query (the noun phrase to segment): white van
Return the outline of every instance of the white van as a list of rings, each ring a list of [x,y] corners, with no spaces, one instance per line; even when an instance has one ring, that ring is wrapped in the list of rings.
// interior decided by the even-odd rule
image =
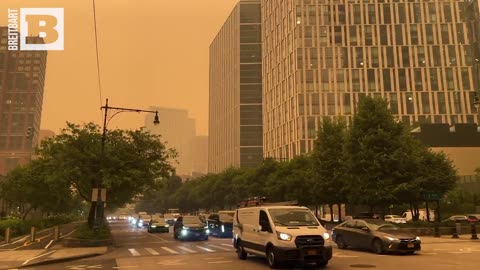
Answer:
[[[268,263],[271,268],[275,268],[285,262],[308,263],[315,263],[319,266],[326,266],[332,257],[332,248],[330,239],[330,235],[313,214],[307,207],[293,206],[265,205],[241,208],[236,210],[234,215],[233,244],[236,249],[239,259],[245,260],[248,254],[252,254],[266,256]]]
[[[419,209],[419,221],[427,221],[427,212],[425,208],[421,209]],[[410,210],[408,210],[403,213],[402,218],[405,218],[407,222],[408,221],[412,221],[414,219]],[[435,211],[431,209],[429,209],[429,217],[431,222],[435,221]]]

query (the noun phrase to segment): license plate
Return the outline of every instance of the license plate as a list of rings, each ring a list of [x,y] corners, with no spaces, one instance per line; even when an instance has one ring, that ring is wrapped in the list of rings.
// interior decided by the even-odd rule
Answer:
[[[317,250],[307,250],[307,254],[310,255],[316,255],[317,254]]]
[[[408,243],[407,246],[407,248],[414,248],[414,244],[412,243]]]

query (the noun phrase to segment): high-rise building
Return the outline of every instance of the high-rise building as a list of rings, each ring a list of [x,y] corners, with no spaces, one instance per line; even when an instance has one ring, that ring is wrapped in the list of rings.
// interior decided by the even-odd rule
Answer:
[[[145,116],[145,125],[148,131],[149,131],[153,134],[160,134],[162,142],[166,142],[166,146],[169,148],[175,148],[179,157],[177,157],[178,164],[174,163],[178,175],[184,174],[186,175],[190,175],[192,171],[192,162],[191,143],[196,135],[195,119],[189,118],[187,110],[156,107],[150,107],[149,110],[158,111],[158,115],[160,119],[159,125],[154,125],[153,120],[154,114],[149,114]]]
[[[47,55],[47,51],[7,51],[7,45],[8,39],[7,34],[9,30],[5,27],[0,27],[0,175],[4,175],[10,170],[19,165],[27,163],[31,158],[32,150],[37,141],[39,135],[43,98]],[[39,37],[30,37],[31,42],[43,43],[43,39]]]
[[[408,123],[478,123],[478,117],[473,105],[474,88],[473,84],[472,57],[469,52],[472,42],[467,33],[467,26],[463,19],[464,0],[441,1],[423,0],[398,1],[390,0],[262,0],[263,110],[263,124],[264,156],[290,159],[296,155],[311,151],[322,117],[344,118],[348,122],[353,116],[358,101],[367,95],[376,95],[386,98],[393,113],[401,120]]]
[[[199,135],[195,136],[191,143],[192,163],[192,173],[208,174],[208,136],[197,136]]]
[[[215,173],[232,166],[237,167],[252,167],[260,164],[263,158],[262,135],[262,111],[261,40],[261,11],[260,0],[241,0],[235,7],[210,46],[210,78],[209,101],[209,150],[208,171]]]

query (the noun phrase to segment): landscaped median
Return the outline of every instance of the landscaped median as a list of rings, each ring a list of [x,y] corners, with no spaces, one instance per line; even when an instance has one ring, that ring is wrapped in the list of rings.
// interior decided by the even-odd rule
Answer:
[[[90,228],[87,223],[82,224],[70,237],[63,239],[63,247],[93,247],[108,246],[113,243],[111,235],[110,229],[107,222],[105,222],[97,228]]]

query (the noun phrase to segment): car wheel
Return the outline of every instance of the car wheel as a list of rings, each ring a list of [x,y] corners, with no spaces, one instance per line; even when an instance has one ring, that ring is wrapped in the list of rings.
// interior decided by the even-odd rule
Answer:
[[[341,249],[346,249],[347,247],[347,246],[342,236],[341,237],[340,235],[336,237],[336,241],[335,241],[337,245],[338,248]]]
[[[279,265],[278,260],[275,255],[274,249],[275,248],[271,247],[267,249],[267,257],[268,265],[273,269],[278,268]]]
[[[247,256],[247,252],[244,249],[243,245],[240,240],[240,242],[237,243],[237,245],[236,249],[237,255],[240,260],[246,260]]]
[[[378,254],[382,254],[384,251],[383,244],[381,240],[379,239],[375,239],[372,243],[372,249],[374,253]]]
[[[317,267],[323,267],[327,266],[327,265],[329,261],[327,260],[321,260],[316,262]]]

